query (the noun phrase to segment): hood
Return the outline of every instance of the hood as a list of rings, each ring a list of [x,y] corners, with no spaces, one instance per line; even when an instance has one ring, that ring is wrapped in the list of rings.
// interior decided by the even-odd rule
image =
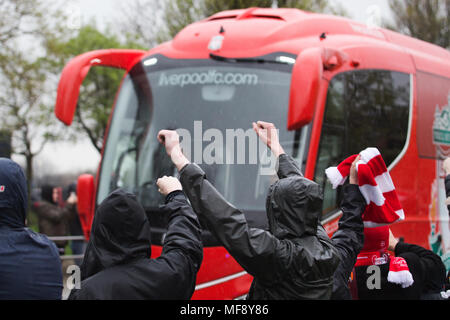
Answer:
[[[41,194],[42,200],[44,200],[50,203],[55,204],[55,203],[53,200],[53,192],[54,186],[50,185],[43,185],[41,189]]]
[[[5,158],[0,158],[0,226],[19,227],[25,227],[26,214],[27,210],[27,184],[25,176],[20,166],[12,160]]]
[[[63,198],[65,202],[68,198],[69,198],[71,193],[73,192],[76,196],[77,192],[77,184],[75,183],[71,183],[64,191]]]
[[[291,176],[279,180],[270,186],[266,202],[266,210],[269,224],[269,228],[272,234],[279,239],[302,237],[304,235],[316,235],[318,225],[321,214],[323,197],[320,186],[314,182],[301,176]]]
[[[136,258],[150,258],[151,250],[151,239],[150,226],[144,209],[138,202],[134,195],[121,189],[117,189],[108,196],[99,206],[94,217],[92,226],[90,239],[87,247],[81,268],[81,273],[82,279],[86,279],[94,274],[112,266],[125,263]]]

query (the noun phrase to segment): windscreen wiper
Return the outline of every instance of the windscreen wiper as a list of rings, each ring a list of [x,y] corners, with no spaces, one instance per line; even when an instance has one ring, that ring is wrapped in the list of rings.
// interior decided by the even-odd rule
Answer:
[[[225,57],[211,53],[209,55],[211,59],[219,61],[235,63],[265,63],[286,64],[292,64],[296,61],[293,58],[284,56],[277,57],[277,59],[271,60],[272,59],[267,59],[255,57],[241,58],[233,58]]]
[[[114,171],[115,174],[114,175],[110,183],[110,189],[113,190],[117,188],[118,188],[118,184],[120,177],[120,171],[122,167],[125,156],[130,153],[133,152],[137,151],[137,149],[136,147],[132,147],[123,151],[120,155],[118,159],[116,167]]]

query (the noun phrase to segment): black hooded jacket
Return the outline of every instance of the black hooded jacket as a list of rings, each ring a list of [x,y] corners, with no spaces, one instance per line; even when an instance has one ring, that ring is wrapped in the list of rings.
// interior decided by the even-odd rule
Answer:
[[[367,283],[373,282],[375,271],[368,269],[370,266],[360,266],[355,268],[355,275],[357,283],[357,287],[358,299],[365,300],[404,300],[435,299],[439,300],[441,298],[440,293],[444,289],[446,273],[445,267],[440,257],[431,251],[420,246],[403,242],[398,242],[395,248],[395,256],[404,258],[412,275],[414,282],[411,286],[404,288],[397,284],[391,283],[387,280],[389,269],[389,263],[378,265],[379,285],[378,289],[369,288]]]
[[[217,238],[243,268],[254,277],[248,299],[329,299],[332,291],[333,274],[339,262],[338,253],[319,221],[322,203],[322,195],[319,185],[303,177],[294,160],[287,155],[281,155],[278,160],[279,164],[278,175],[280,179],[271,186],[267,197],[266,208],[270,231],[249,227],[243,213],[227,202],[219,192],[210,184],[201,168],[194,164],[188,164],[180,172],[181,183],[195,211],[205,219]]]
[[[137,201],[135,196],[120,189],[112,193],[100,204],[94,217],[90,239],[85,254],[81,268],[81,288],[71,292],[69,299],[189,299],[194,291],[197,273],[202,261],[201,229],[197,218],[182,192],[178,192],[167,196],[168,202],[165,209],[170,216],[161,256],[155,259],[150,259],[151,249],[151,238],[149,222],[143,208]]]
[[[62,269],[58,251],[55,245],[44,235],[36,233],[25,226],[27,203],[27,186],[26,179],[20,166],[11,160],[4,158],[0,158],[0,300],[7,299],[61,299],[62,289]]]
[[[333,291],[331,299],[338,300],[350,300],[352,297],[349,286],[349,282],[350,276],[356,262],[358,255],[363,247],[364,241],[364,226],[362,217],[366,204],[365,200],[359,189],[358,185],[354,184],[347,184],[343,186],[343,197],[340,206],[342,212],[342,216],[339,220],[338,229],[332,236],[332,240],[340,254],[341,260],[335,272],[334,277]]]

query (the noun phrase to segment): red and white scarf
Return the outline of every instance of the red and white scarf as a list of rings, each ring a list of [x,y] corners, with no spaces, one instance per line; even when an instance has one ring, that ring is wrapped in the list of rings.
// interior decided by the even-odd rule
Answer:
[[[376,227],[394,223],[404,219],[404,212],[397,196],[396,190],[384,161],[380,153],[377,148],[368,148],[359,153],[360,159],[356,164],[359,188],[366,201],[366,207],[363,215],[364,227]],[[349,175],[351,166],[357,155],[352,155],[339,164],[337,167],[328,167],[325,172],[334,189],[343,184]]]
[[[406,261],[403,257],[398,257],[392,256],[387,253],[379,252],[362,252],[358,255],[355,267],[374,265],[379,265],[384,264],[389,262],[389,269],[387,278],[388,282],[397,284],[404,288],[411,286],[414,282],[413,277],[410,271]]]
[[[390,256],[390,263],[389,270],[387,278],[389,282],[398,284],[405,288],[411,286],[414,282],[412,275],[409,270],[407,263],[405,259],[401,257],[394,257]]]
[[[368,148],[359,153],[360,159],[356,164],[359,188],[366,201],[366,207],[362,216],[365,228],[373,228],[374,232],[378,227],[385,226],[404,219],[404,212],[397,196],[396,190],[386,166],[377,148]],[[358,256],[357,261],[355,266],[384,264],[389,260],[388,282],[399,284],[404,288],[412,285],[414,281],[406,262],[402,257],[396,257],[388,255],[384,250],[370,251],[366,251],[362,250]],[[339,164],[337,167],[331,167],[325,170],[326,174],[334,189],[343,184],[350,173],[350,169],[353,162],[358,155],[352,155]],[[385,242],[389,241],[387,235]]]

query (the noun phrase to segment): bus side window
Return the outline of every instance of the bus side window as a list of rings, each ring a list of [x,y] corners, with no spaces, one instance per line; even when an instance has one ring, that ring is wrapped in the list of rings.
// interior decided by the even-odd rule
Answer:
[[[375,147],[379,149],[387,166],[400,154],[406,142],[408,130],[410,89],[410,75],[404,73],[381,70],[359,70],[338,74],[330,81],[325,109],[314,180],[322,186],[324,194],[323,209],[323,219],[338,209],[340,201],[340,188],[333,190],[325,174],[325,169],[331,166],[335,166],[350,155],[358,153],[368,147]]]

